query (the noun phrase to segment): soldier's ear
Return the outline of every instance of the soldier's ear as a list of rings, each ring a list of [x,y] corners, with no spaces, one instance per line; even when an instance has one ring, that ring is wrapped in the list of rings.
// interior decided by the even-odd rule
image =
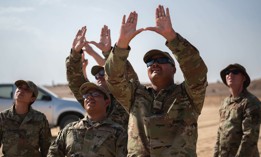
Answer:
[[[36,97],[32,97],[31,100],[31,102],[34,102],[36,99]]]
[[[109,106],[111,102],[110,99],[106,99],[105,102],[105,107],[108,107]]]
[[[176,69],[175,65],[172,65],[173,68],[172,69],[174,75],[176,73]]]

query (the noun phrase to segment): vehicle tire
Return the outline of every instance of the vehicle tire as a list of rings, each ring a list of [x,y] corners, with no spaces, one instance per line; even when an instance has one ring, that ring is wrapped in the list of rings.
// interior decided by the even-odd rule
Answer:
[[[59,124],[60,129],[62,129],[68,124],[72,122],[77,121],[82,118],[76,115],[71,114],[73,115],[67,115],[63,116]]]

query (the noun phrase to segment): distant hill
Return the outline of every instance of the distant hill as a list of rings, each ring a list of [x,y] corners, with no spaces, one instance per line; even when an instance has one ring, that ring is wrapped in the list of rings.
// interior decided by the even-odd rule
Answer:
[[[222,96],[220,97],[228,96],[229,94],[228,88],[221,82],[216,82],[218,83],[209,83],[208,88],[207,86],[206,96]],[[61,97],[74,97],[67,84],[59,84],[61,85],[49,86],[45,86],[46,88],[50,90],[56,94]],[[253,80],[248,88],[248,90],[258,97],[261,98],[261,79],[256,79],[258,80]],[[145,84],[148,85],[150,84]]]

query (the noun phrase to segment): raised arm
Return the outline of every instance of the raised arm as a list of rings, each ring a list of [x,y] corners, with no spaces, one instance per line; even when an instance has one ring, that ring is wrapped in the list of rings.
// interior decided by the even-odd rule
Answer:
[[[79,89],[82,84],[89,81],[88,79],[84,77],[82,66],[82,55],[80,55],[84,52],[82,50],[85,44],[86,39],[85,38],[85,34],[87,30],[85,26],[78,30],[78,31],[73,42],[70,55],[66,58],[66,72],[68,84],[69,87],[73,93],[76,99],[83,105],[83,100],[82,96],[79,92]]]
[[[87,30],[86,26],[84,26],[79,30],[78,31],[72,45],[72,50],[77,53],[80,53],[85,44],[86,38],[85,40],[85,35]]]
[[[102,29],[101,30],[100,36],[100,40],[99,42],[93,41],[86,42],[84,49],[85,50],[83,51],[87,53],[94,58],[97,63],[101,66],[104,66],[105,62],[106,59],[103,58],[95,51],[93,49],[89,44],[93,44],[94,45],[99,49],[101,50],[105,58],[107,58],[110,52],[111,48],[111,41],[110,28],[109,30],[108,26],[104,25]]]
[[[83,74],[85,79],[88,79],[87,72],[86,72],[88,64],[88,59],[85,59],[85,55],[86,54],[82,53],[82,66]]]
[[[172,26],[171,20],[169,12],[169,8],[166,8],[166,13],[164,7],[161,5],[160,4],[156,10],[155,14],[156,26],[152,27],[148,27],[144,29],[147,30],[153,31],[161,35],[169,42],[175,39],[177,35]]]
[[[107,25],[104,25],[102,29],[101,28],[100,39],[99,43],[98,43],[94,41],[87,42],[94,45],[101,50],[105,58],[105,60],[103,58],[104,63],[105,63],[106,58],[107,59],[110,53],[112,48],[111,45],[111,32]],[[131,64],[129,63],[131,62],[127,62],[126,69],[126,73],[123,75],[127,77],[125,78],[128,80],[134,79],[132,80],[138,80],[138,77]],[[91,48],[90,52],[95,51],[89,46]],[[103,64],[98,64],[102,66],[105,64]],[[98,62],[96,58],[95,60]],[[87,53],[90,55],[92,54]]]
[[[89,55],[94,58],[94,60],[99,64],[97,65],[104,66],[105,62],[105,59],[101,56],[94,50],[93,49],[89,44],[90,43],[86,42],[84,47],[83,52],[87,53]]]
[[[184,86],[187,93],[190,97],[193,102],[198,113],[200,113],[202,109],[206,90],[207,84],[207,68],[204,62],[200,56],[198,51],[193,45],[180,35],[174,31],[172,25],[168,7],[165,12],[163,5],[159,5],[156,11],[155,17],[156,25],[155,27],[148,27],[144,29],[148,30],[153,31],[163,36],[167,40],[166,45],[172,52],[178,62],[183,73],[185,79]]]
[[[116,44],[118,48],[127,49],[131,40],[138,34],[144,30],[145,29],[141,28],[137,30],[136,29],[138,19],[138,15],[135,11],[130,13],[128,18],[126,22],[126,15],[123,16],[121,28],[120,33],[120,35]]]
[[[94,41],[90,41],[89,43],[94,45],[98,48],[103,52],[109,52],[111,49],[111,39],[110,30],[107,25],[106,26],[105,24],[101,30],[100,37],[100,41],[98,43]]]
[[[131,40],[133,38],[139,33],[144,30],[142,29],[136,30],[138,15],[136,12],[131,12],[126,22],[126,17],[124,14],[122,21],[119,39],[106,61],[105,68],[106,73],[108,77],[106,79],[108,87],[114,96],[126,110],[128,112],[131,104],[131,96],[133,92],[133,88],[129,81],[130,80],[126,78],[126,67],[129,66],[127,62],[127,58],[130,50],[128,47]],[[132,74],[135,74],[135,70],[134,73]],[[131,77],[135,78],[134,76]],[[136,79],[138,79],[137,76]]]

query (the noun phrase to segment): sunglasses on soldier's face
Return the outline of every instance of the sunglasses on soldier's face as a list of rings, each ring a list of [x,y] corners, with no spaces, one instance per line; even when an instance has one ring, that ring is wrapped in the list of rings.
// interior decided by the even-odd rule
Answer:
[[[241,71],[237,69],[231,69],[233,70],[228,70],[224,73],[227,75],[229,75],[231,73],[235,75],[239,74],[240,72],[241,74]]]
[[[149,67],[155,63],[161,64],[165,64],[168,63],[173,64],[169,58],[165,57],[161,57],[161,58],[150,59],[147,61],[146,62],[147,67]]]
[[[89,92],[83,95],[83,98],[86,99],[91,96],[94,97],[98,97],[102,95],[100,92],[96,91],[94,92]]]
[[[105,73],[104,70],[100,70],[95,76],[96,81],[97,80],[101,77],[104,77]]]

